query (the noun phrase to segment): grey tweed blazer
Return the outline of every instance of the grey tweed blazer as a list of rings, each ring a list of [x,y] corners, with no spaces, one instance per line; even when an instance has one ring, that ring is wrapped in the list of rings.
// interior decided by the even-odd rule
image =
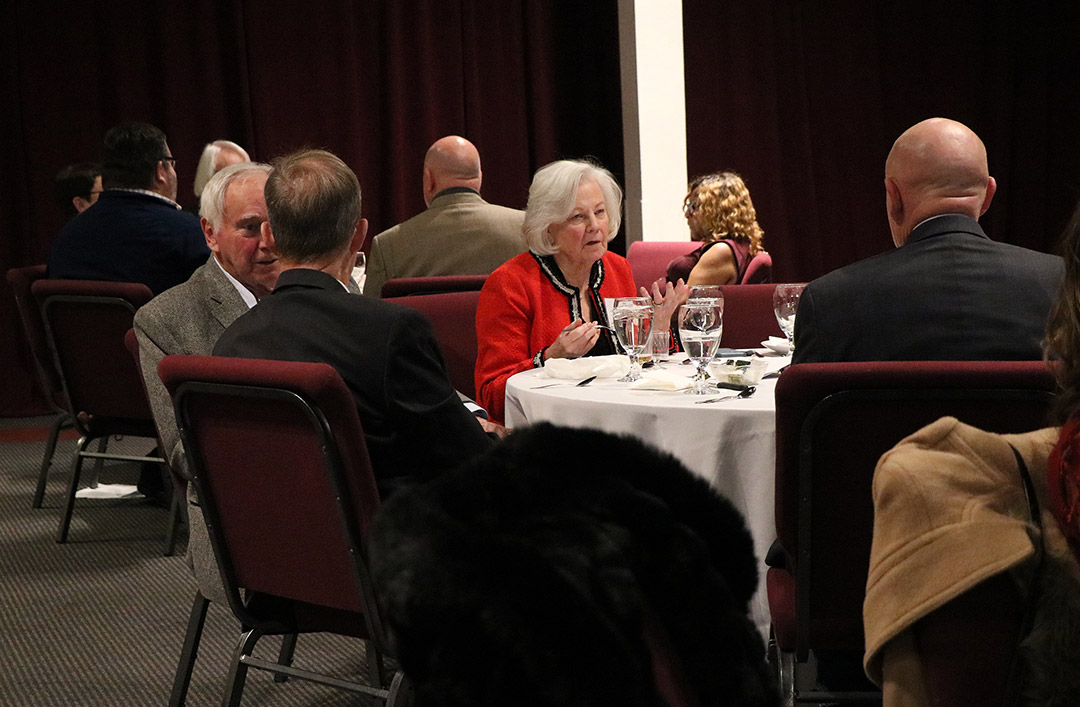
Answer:
[[[187,479],[189,475],[170,396],[158,376],[156,367],[164,356],[174,354],[210,355],[219,337],[234,320],[249,310],[246,303],[211,257],[207,262],[198,268],[186,282],[165,291],[138,310],[134,319],[134,327],[139,344],[141,365],[151,407],[163,447],[162,451],[174,471]],[[201,511],[198,505],[193,486],[188,487],[188,518],[189,530],[188,559],[200,591],[211,601],[225,601],[224,591]]]

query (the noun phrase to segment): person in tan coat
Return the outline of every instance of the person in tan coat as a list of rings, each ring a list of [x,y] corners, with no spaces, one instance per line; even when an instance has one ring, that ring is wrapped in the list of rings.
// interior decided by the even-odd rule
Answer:
[[[480,195],[482,176],[479,153],[471,142],[459,136],[447,136],[435,142],[426,153],[423,172],[423,193],[428,209],[374,237],[368,262],[364,295],[380,299],[383,282],[393,278],[452,275],[486,275],[527,248],[522,233],[523,211],[487,203]]]
[[[874,530],[863,615],[866,640],[864,665],[867,676],[883,688],[884,707],[969,704],[1080,705],[1080,570],[1080,298],[1080,206],[1064,234],[1065,276],[1061,292],[1049,316],[1046,350],[1060,386],[1055,417],[1063,425],[1016,435],[997,435],[945,417],[910,436],[880,458],[873,480]],[[985,656],[1002,663],[1001,656],[1014,656],[997,670],[976,667]],[[1009,611],[1019,618],[1010,629]]]

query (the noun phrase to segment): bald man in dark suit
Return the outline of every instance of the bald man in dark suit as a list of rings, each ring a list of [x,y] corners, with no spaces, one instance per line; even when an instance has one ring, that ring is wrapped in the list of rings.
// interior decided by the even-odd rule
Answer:
[[[977,222],[989,207],[997,185],[988,172],[985,146],[975,133],[956,121],[935,117],[917,124],[898,137],[886,161],[885,178],[887,214],[896,249],[839,269],[809,283],[802,295],[796,320],[794,362],[897,360],[1039,360],[1047,315],[1057,295],[1063,272],[1062,259],[1054,256],[991,240]]]

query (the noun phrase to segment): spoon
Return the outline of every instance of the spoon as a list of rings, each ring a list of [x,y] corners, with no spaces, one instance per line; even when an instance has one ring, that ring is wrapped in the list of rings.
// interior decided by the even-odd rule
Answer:
[[[695,401],[696,404],[712,403],[730,399],[743,399],[751,397],[756,391],[756,387],[750,386],[736,394],[711,398],[703,400]]]

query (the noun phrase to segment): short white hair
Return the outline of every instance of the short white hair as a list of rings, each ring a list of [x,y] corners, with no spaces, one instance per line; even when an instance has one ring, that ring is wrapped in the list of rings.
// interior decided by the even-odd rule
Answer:
[[[234,142],[227,140],[217,140],[205,146],[197,166],[194,182],[194,192],[196,197],[200,198],[207,184],[216,171],[217,157],[224,150],[229,150],[238,153],[242,158],[242,162],[250,162],[250,157],[246,150]]]
[[[229,187],[234,181],[259,173],[269,175],[272,166],[262,163],[242,162],[229,165],[215,173],[205,185],[200,202],[200,216],[205,219],[216,229],[221,228],[223,216],[225,198]]]
[[[523,226],[523,232],[526,244],[530,251],[539,255],[552,255],[559,249],[548,232],[550,225],[567,220],[572,213],[577,200],[577,192],[583,181],[594,181],[602,192],[609,220],[609,227],[606,242],[610,242],[618,232],[621,222],[622,191],[611,173],[602,166],[586,160],[560,160],[546,165],[537,171],[530,186]]]

